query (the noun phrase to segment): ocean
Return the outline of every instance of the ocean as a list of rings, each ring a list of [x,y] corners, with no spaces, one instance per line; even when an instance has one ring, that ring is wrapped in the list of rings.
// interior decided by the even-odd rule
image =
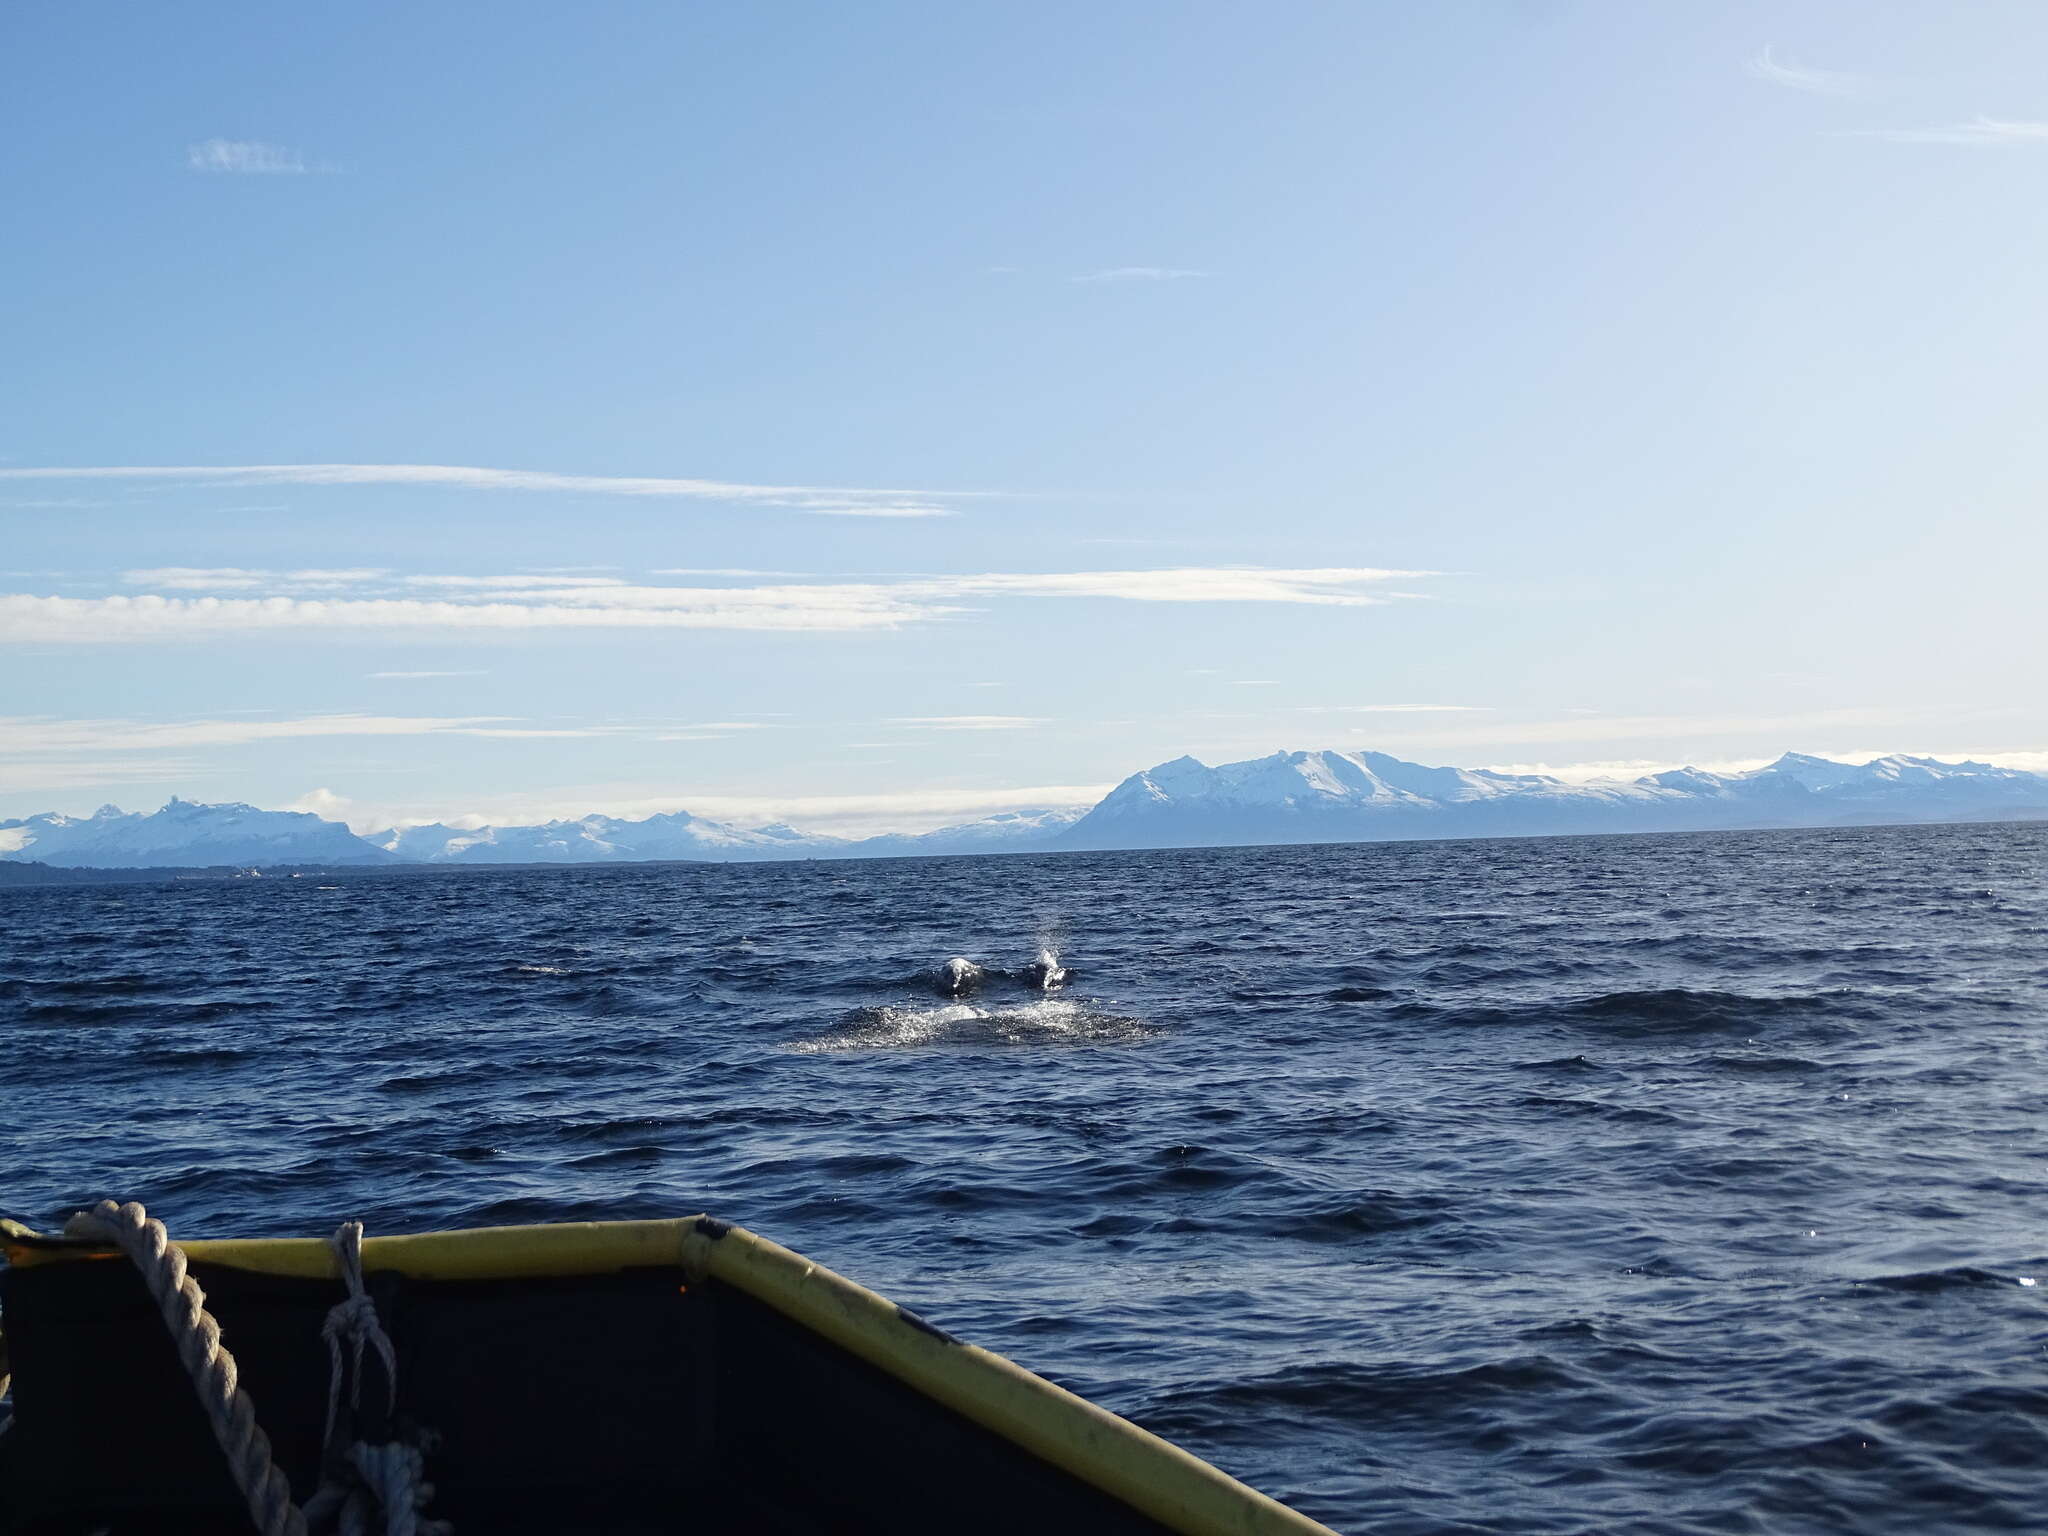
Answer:
[[[1316,1517],[1350,1533],[2035,1531],[2048,1514],[2048,823],[881,861],[416,872],[0,890],[0,1210],[45,1225],[102,1196],[140,1198],[184,1236],[320,1233],[355,1215],[374,1233],[491,1223],[712,1213],[754,1228],[1152,1428]],[[1052,994],[1000,977],[960,1002],[935,994],[932,973],[955,954],[1011,971],[1051,946],[1073,975]]]

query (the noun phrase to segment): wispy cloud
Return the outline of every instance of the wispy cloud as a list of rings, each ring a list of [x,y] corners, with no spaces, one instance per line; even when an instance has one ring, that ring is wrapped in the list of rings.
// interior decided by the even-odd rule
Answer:
[[[515,574],[497,575],[419,574],[402,577],[402,583],[408,586],[484,590],[525,590],[611,588],[628,585],[621,577],[596,575]]]
[[[889,720],[887,724],[937,730],[960,731],[1014,730],[1040,726],[1049,723],[1041,718],[994,715],[958,715],[935,717],[900,717]]]
[[[564,602],[465,602],[400,599],[180,598],[151,595],[86,598],[0,596],[0,642],[118,643],[285,631],[711,629],[777,631],[884,629],[957,611],[940,605],[919,605],[890,592],[854,587],[668,590],[657,607],[632,604],[581,606]]]
[[[211,591],[351,587],[382,578],[389,573],[379,568],[306,569],[287,571],[236,568],[161,567],[124,571],[120,579],[127,585],[147,587],[158,590],[188,590]]]
[[[168,722],[112,718],[58,719],[46,717],[0,717],[0,755],[8,758],[102,752],[126,755],[137,752],[202,748],[315,738],[457,736],[503,739],[590,737],[621,734],[625,728],[603,724],[555,728],[522,726],[510,717],[399,717],[356,714],[338,714],[271,720],[220,718]]]
[[[2048,146],[2048,121],[1996,119],[1980,115],[1968,122],[1924,128],[1892,128],[1843,130],[1840,136],[1870,138],[1893,142],[1992,147]]]
[[[654,575],[706,576],[734,578],[759,578],[766,577],[789,578],[801,578],[812,573],[796,571],[743,568],[657,568],[648,573]]]
[[[1429,576],[1433,572],[1356,568],[1181,567],[1158,570],[1032,574],[994,574],[926,579],[931,590],[957,596],[1005,594],[1050,597],[1112,597],[1138,601],[1177,602],[1274,602],[1360,606],[1382,602],[1383,598],[1364,589],[1391,580]]]
[[[732,587],[637,585],[606,577],[394,577],[372,570],[268,573],[237,568],[172,568],[127,573],[130,584],[208,592],[204,597],[148,594],[83,597],[0,594],[0,642],[114,643],[285,631],[704,629],[779,631],[846,631],[887,629],[967,614],[966,600],[1047,598],[1186,603],[1248,602],[1360,607],[1380,602],[1375,585],[1428,573],[1361,568],[1215,567],[1154,570],[920,575],[885,581],[819,581]],[[434,596],[411,596],[416,583],[433,587]]]
[[[1805,66],[1777,56],[1772,45],[1766,44],[1759,53],[1745,61],[1744,69],[1751,77],[1779,86],[1815,94],[1839,97],[1860,97],[1872,94],[1873,82],[1855,75]]]
[[[1203,278],[1214,275],[1206,270],[1150,266],[1123,266],[1097,270],[1073,276],[1070,281],[1078,283],[1155,282]]]
[[[250,174],[269,175],[307,173],[308,167],[298,151],[279,145],[255,141],[212,138],[187,146],[187,165],[190,170],[208,173]]]
[[[0,794],[23,794],[28,793],[73,794],[80,790],[132,784],[165,784],[190,777],[200,766],[189,758],[177,758],[25,756],[11,759],[0,748]],[[90,801],[79,809],[91,809]]]
[[[123,480],[235,485],[300,484],[318,486],[398,485],[468,490],[538,492],[701,499],[764,504],[843,516],[855,507],[877,505],[887,509],[869,516],[933,515],[929,509],[906,513],[904,507],[935,508],[938,500],[986,496],[988,492],[754,484],[679,477],[589,475],[471,466],[404,464],[277,464],[212,466],[29,466],[0,468],[0,480]]]
[[[664,743],[723,740],[744,732],[788,728],[778,724],[759,720],[701,722],[673,726],[654,736],[653,740]]]
[[[169,590],[252,590],[276,583],[280,573],[252,569],[236,568],[160,567],[128,570],[122,573],[120,578],[125,584]]]
[[[312,790],[283,806],[283,810],[310,813],[331,820],[345,820],[352,801],[325,787],[320,787]]]
[[[813,515],[855,517],[912,519],[957,516],[957,509],[925,504],[889,504],[878,503],[867,505],[810,505],[800,509]]]
[[[1373,714],[1452,713],[1488,712],[1488,706],[1460,706],[1433,704],[1366,704],[1362,705],[1327,705],[1295,706],[1298,712],[1329,714],[1369,713]]]

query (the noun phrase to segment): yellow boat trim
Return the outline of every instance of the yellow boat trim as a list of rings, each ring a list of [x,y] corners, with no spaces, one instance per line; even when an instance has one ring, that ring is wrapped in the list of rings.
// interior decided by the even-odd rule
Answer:
[[[804,1326],[1037,1456],[1116,1497],[1184,1536],[1296,1536],[1306,1533],[1334,1536],[1327,1528],[1228,1476],[1195,1456],[989,1351],[952,1339],[865,1288],[749,1231],[733,1227],[714,1237],[715,1223],[692,1223],[685,1235],[686,1272],[709,1274],[761,1300]]]
[[[665,1220],[573,1223],[369,1237],[361,1244],[364,1271],[396,1271],[411,1278],[441,1280],[509,1279],[599,1274],[635,1267],[679,1265],[682,1236],[691,1218]],[[257,1273],[304,1279],[339,1279],[336,1257],[328,1241],[316,1238],[177,1240],[190,1259]],[[0,1221],[0,1242],[10,1264],[19,1267],[89,1258],[119,1258],[118,1251],[103,1245],[44,1239],[29,1245],[38,1235],[16,1223]]]
[[[699,1217],[668,1220],[561,1224],[366,1238],[362,1246],[365,1272],[394,1271],[419,1279],[473,1280],[597,1274],[644,1266],[678,1267],[692,1280],[710,1277],[733,1286],[929,1397],[1186,1536],[1335,1536],[1326,1527],[1237,1481],[1199,1458],[991,1352],[952,1338],[873,1292],[745,1229]],[[311,1279],[338,1278],[333,1250],[320,1238],[181,1241],[190,1259],[265,1274]],[[24,1266],[119,1257],[107,1247],[42,1239],[18,1224],[0,1221],[0,1242],[10,1264]]]

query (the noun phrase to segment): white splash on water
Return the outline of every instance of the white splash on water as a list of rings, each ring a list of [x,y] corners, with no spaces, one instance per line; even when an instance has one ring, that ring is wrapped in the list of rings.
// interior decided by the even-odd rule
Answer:
[[[1027,983],[1049,992],[1065,984],[1070,974],[1060,963],[1058,952],[1050,947],[1041,947],[1032,963],[1025,968],[1023,974]]]
[[[788,1049],[801,1054],[966,1045],[1079,1045],[1136,1041],[1155,1037],[1160,1032],[1133,1018],[1105,1013],[1084,1002],[1062,999],[1044,999],[1010,1005],[981,1006],[959,1002],[935,1007],[884,1005],[863,1009],[846,1029],[789,1044]]]

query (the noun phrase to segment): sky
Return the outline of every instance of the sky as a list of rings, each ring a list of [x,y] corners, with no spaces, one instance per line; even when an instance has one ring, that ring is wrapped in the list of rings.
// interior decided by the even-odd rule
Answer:
[[[1324,747],[1584,776],[1901,750],[2048,768],[2042,355],[2048,355],[2048,17],[2037,4],[1210,3],[498,4],[17,6],[4,28],[5,357],[0,374],[0,816],[192,798],[316,809],[358,826],[674,810],[846,832],[922,828],[1007,809],[1083,803],[1150,763]]]

